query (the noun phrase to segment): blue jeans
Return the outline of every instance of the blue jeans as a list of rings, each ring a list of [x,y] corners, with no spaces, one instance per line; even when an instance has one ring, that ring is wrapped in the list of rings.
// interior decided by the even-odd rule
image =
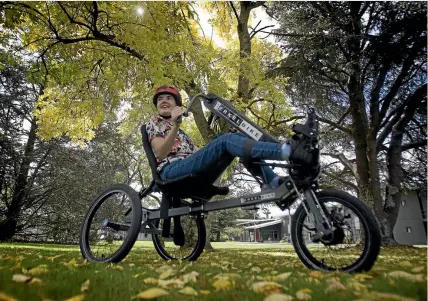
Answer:
[[[232,162],[235,157],[244,158],[244,147],[248,139],[243,134],[237,133],[227,133],[218,137],[199,150],[183,160],[174,161],[161,169],[160,176],[162,180],[168,180],[182,176],[192,174],[204,177],[208,183],[214,183],[217,179]],[[251,158],[257,160],[282,160],[281,155],[281,144],[277,143],[255,141],[251,150]],[[277,176],[269,166],[263,166],[268,183]],[[253,175],[251,166],[245,166]]]

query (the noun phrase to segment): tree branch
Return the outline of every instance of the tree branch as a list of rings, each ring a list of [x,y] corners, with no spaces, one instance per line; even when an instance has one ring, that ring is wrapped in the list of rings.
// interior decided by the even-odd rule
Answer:
[[[339,160],[352,174],[355,178],[357,178],[357,174],[356,167],[352,165],[355,164],[354,160],[350,160],[346,158],[343,154],[336,154],[326,153],[322,153],[322,155],[327,155],[334,158]]]
[[[324,170],[323,169],[322,173],[336,180],[349,187],[353,189],[358,193],[359,191],[358,187],[356,185],[337,176]]]
[[[425,146],[427,146],[427,139],[426,139],[419,141],[405,144],[401,146],[401,152],[407,151],[408,150]]]
[[[408,96],[399,109],[396,114],[385,126],[382,132],[378,135],[377,142],[377,149],[378,153],[382,148],[381,145],[383,145],[384,141],[392,131],[394,126],[398,123],[403,113],[407,110],[407,106],[415,102],[422,101],[426,96],[427,83],[417,89],[412,95]],[[414,116],[412,115],[410,119]]]
[[[239,25],[241,23],[239,17],[239,16],[234,6],[232,1],[230,1],[228,2],[230,6],[231,6],[233,11]]]
[[[258,30],[255,30],[257,26],[253,29],[252,33],[250,33],[250,41],[257,33],[262,32],[262,30],[272,27],[276,26],[274,25],[269,25],[264,27],[263,27]],[[259,23],[261,22],[260,20]]]
[[[404,79],[413,63],[416,56],[419,51],[420,47],[426,44],[426,37],[415,42],[409,54],[404,61],[399,75],[398,75],[391,88],[387,95],[386,95],[382,101],[382,105],[379,116],[379,119],[382,120],[386,114],[389,107],[392,101],[396,95],[404,80]]]
[[[326,123],[333,126],[333,127],[338,129],[350,135],[352,135],[352,130],[337,123],[331,121],[322,117],[318,116],[318,120],[322,122]]]

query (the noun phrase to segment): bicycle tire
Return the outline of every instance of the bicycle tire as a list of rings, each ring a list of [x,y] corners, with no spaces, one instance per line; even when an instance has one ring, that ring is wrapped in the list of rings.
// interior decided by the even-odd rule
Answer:
[[[140,199],[136,191],[129,186],[124,184],[115,184],[99,195],[92,204],[85,216],[81,229],[79,243],[82,256],[89,261],[98,262],[109,262],[118,263],[126,257],[132,248],[139,234],[142,220],[142,211]],[[131,222],[129,230],[127,232],[126,238],[123,243],[114,254],[106,258],[98,258],[92,253],[89,244],[89,233],[91,222],[95,214],[102,204],[107,198],[116,193],[122,193],[129,197],[132,211]]]
[[[182,260],[193,261],[197,260],[203,251],[205,246],[206,238],[206,229],[203,217],[195,217],[195,220],[198,231],[197,232],[197,240],[195,245],[191,251],[189,255],[179,258],[169,253],[166,249],[162,243],[162,237],[160,234],[156,234],[152,235],[152,239],[154,244],[154,246],[157,252],[163,259],[168,260]],[[159,226],[159,221],[157,221],[156,225]]]
[[[311,269],[324,270],[328,271],[337,270],[348,272],[360,272],[370,270],[374,264],[380,251],[381,239],[381,234],[378,222],[370,209],[362,201],[343,191],[331,190],[324,190],[316,193],[318,200],[322,206],[328,201],[334,201],[345,205],[354,212],[356,216],[360,219],[363,225],[365,233],[365,246],[361,256],[354,262],[350,265],[342,268],[331,268],[315,258],[306,246],[302,233],[303,229],[303,223],[307,215],[302,203],[297,209],[292,217],[291,228],[291,233],[292,243],[298,256],[305,266]]]

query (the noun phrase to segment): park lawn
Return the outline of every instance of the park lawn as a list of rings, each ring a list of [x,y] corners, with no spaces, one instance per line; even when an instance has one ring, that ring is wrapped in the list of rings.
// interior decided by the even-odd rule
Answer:
[[[426,280],[427,264],[427,248],[399,247],[383,248],[376,264],[370,272],[362,274],[352,274],[333,272],[327,273],[309,270],[300,261],[291,246],[280,244],[267,245],[228,243],[214,243],[217,252],[204,252],[196,262],[167,262],[161,259],[149,242],[138,242],[126,259],[121,264],[106,264],[88,263],[82,259],[78,246],[27,244],[0,244],[0,300],[104,300],[133,300],[140,293],[152,288],[162,289],[167,295],[156,298],[159,300],[265,300],[271,293],[286,295],[279,300],[427,300],[427,284]],[[25,277],[15,275],[23,275],[30,277],[24,282],[17,282],[12,279],[25,280]],[[82,293],[82,285],[90,283]]]

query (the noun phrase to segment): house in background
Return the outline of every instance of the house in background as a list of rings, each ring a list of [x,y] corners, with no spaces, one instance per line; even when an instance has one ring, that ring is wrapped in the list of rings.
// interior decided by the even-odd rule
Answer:
[[[394,238],[398,243],[406,245],[427,245],[427,196],[426,191],[420,191],[414,190],[402,194],[401,199],[398,217],[393,231],[394,235]]]
[[[244,226],[244,230],[239,236],[236,240],[244,242],[278,242],[283,239],[289,242],[290,236],[290,215],[284,213],[277,217],[272,219],[253,220],[251,219],[246,220],[244,219],[239,219],[236,221],[238,226]]]

